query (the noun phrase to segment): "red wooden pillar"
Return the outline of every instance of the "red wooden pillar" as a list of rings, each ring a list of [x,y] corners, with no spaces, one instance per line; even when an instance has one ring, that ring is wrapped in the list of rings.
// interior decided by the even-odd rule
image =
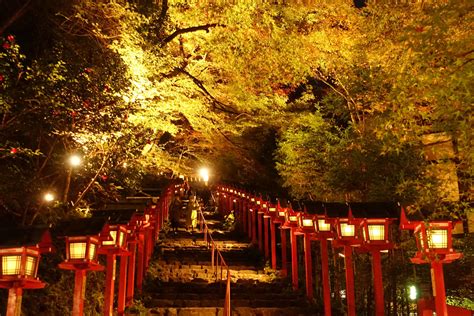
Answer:
[[[244,201],[242,204],[242,220],[243,232],[246,233],[248,232],[248,224],[247,214],[248,210]]]
[[[283,277],[287,277],[288,276],[287,255],[287,250],[286,233],[285,229],[282,229],[280,225],[281,246],[282,265],[281,268],[281,274]]]
[[[330,284],[329,271],[328,262],[327,239],[321,239],[321,255],[322,277],[323,294],[324,308],[324,316],[331,316],[331,307]]]
[[[73,307],[72,316],[82,316],[83,314],[84,305],[84,301],[86,282],[86,270],[75,270],[75,284],[73,298]]]
[[[264,225],[264,249],[265,259],[269,259],[270,255],[269,240],[269,223],[271,219],[263,217]]]
[[[8,289],[8,299],[6,316],[20,316],[21,314],[21,307],[23,290],[21,287],[15,286],[14,287]]]
[[[374,287],[375,303],[375,314],[384,316],[384,291],[382,278],[381,255],[380,251],[376,250],[372,252],[372,267]]]
[[[271,261],[272,269],[275,270],[277,269],[277,264],[276,245],[276,240],[275,225],[272,220],[271,218],[269,219],[270,223],[270,227],[271,243]]]
[[[356,316],[355,300],[354,285],[354,277],[352,257],[352,246],[344,245],[345,268],[346,280],[346,287],[347,309],[347,316]]]
[[[264,250],[263,243],[263,239],[262,224],[263,214],[259,214],[257,210],[257,221],[258,239],[258,246],[260,251],[263,252]]]
[[[133,302],[134,296],[135,274],[136,260],[136,243],[131,243],[130,246],[130,254],[128,268],[127,284],[126,299],[126,306],[130,306]]]
[[[306,291],[306,295],[309,300],[313,299],[313,294],[312,273],[312,264],[311,245],[310,234],[306,233],[304,233],[304,241],[305,263],[305,271]]]
[[[145,240],[144,232],[142,230],[138,235],[138,251],[136,273],[136,284],[138,293],[142,293],[143,283],[144,272],[145,260],[144,246]]]
[[[114,292],[115,275],[116,261],[116,254],[107,254],[107,259],[105,289],[104,304],[103,308],[105,316],[111,316],[113,312]]]
[[[257,221],[256,216],[258,216],[257,211],[255,210],[251,213],[252,221],[252,244],[256,245],[257,243]]]
[[[432,282],[433,294],[435,298],[435,307],[437,316],[448,316],[447,309],[445,291],[444,276],[442,262],[436,261],[431,261],[431,276]]]
[[[126,299],[127,274],[127,270],[129,257],[123,254],[120,258],[120,273],[119,280],[118,299],[118,304],[117,310],[118,316],[123,316],[124,314]]]
[[[298,268],[297,247],[297,237],[295,233],[296,229],[292,227],[291,229],[290,227],[290,237],[291,249],[292,269],[292,285],[294,290],[298,290]]]
[[[248,233],[250,239],[252,239],[252,244],[253,242],[253,218],[252,220],[253,215],[253,211],[249,211],[251,210],[249,208],[247,212],[248,222],[248,229],[247,233]]]

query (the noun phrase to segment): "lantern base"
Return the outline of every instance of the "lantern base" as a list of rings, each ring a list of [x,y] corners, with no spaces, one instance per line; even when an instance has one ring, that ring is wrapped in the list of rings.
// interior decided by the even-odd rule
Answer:
[[[457,253],[455,252],[447,254],[442,254],[432,253],[422,254],[421,252],[417,252],[414,258],[410,258],[410,261],[415,264],[423,264],[430,263],[434,261],[438,261],[442,263],[449,263],[458,259],[462,257],[462,253]]]
[[[45,287],[46,283],[36,279],[17,279],[15,280],[0,280],[0,288],[13,288],[34,289],[41,289]]]
[[[58,265],[60,269],[69,270],[78,270],[99,271],[103,271],[105,267],[97,263],[91,262],[76,263],[68,262],[63,262]]]

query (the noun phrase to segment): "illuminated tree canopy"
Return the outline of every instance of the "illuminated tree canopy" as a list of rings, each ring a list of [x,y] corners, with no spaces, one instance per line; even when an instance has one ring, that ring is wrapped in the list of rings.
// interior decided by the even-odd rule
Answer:
[[[0,60],[0,110],[2,118],[0,133],[0,164],[5,172],[0,190],[6,195],[15,192],[10,199],[1,198],[2,208],[8,216],[20,217],[24,223],[32,223],[43,214],[38,205],[39,194],[48,188],[64,195],[64,157],[71,152],[79,152],[87,163],[73,174],[69,206],[85,206],[103,197],[113,198],[119,191],[135,188],[143,175],[194,176],[199,165],[211,165],[222,180],[263,187],[286,187],[294,196],[324,200],[398,200],[421,206],[436,205],[446,200],[440,189],[442,183],[431,170],[433,164],[424,158],[423,136],[440,133],[452,140],[455,146],[455,170],[460,183],[461,201],[467,201],[472,183],[472,102],[469,84],[472,80],[472,36],[469,22],[472,17],[470,1],[452,1],[394,5],[387,1],[356,8],[352,1],[312,1],[306,4],[235,3],[174,1],[76,1],[65,3],[50,1],[13,1],[3,10]],[[20,199],[26,191],[31,199]]]

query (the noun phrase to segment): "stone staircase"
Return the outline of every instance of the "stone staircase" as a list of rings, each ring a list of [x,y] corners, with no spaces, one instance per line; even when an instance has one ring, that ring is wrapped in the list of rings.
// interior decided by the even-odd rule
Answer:
[[[155,255],[150,265],[142,297],[139,298],[145,307],[147,315],[178,316],[217,316],[223,315],[223,310],[226,286],[225,279],[227,271],[223,270],[224,281],[220,281],[220,269],[214,271],[211,265],[211,251],[204,242],[202,233],[190,232],[181,229],[176,232],[167,232],[156,246]],[[232,316],[266,316],[321,315],[318,311],[306,301],[302,293],[293,292],[287,280],[280,277],[277,271],[264,268],[263,261],[257,249],[252,247],[235,233],[221,231],[222,222],[217,214],[206,214],[206,218],[215,241],[230,269],[231,277],[231,300]]]

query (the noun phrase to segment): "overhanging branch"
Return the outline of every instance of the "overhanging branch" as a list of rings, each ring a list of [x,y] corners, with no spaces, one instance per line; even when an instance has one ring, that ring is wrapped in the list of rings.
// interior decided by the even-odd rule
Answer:
[[[182,34],[198,31],[204,31],[209,32],[209,28],[220,26],[224,27],[226,25],[224,25],[217,23],[212,23],[208,24],[179,29],[175,30],[175,31],[165,38],[164,38],[162,42],[162,46],[163,46],[172,41],[173,39]]]
[[[213,103],[215,107],[219,110],[230,114],[238,115],[241,114],[233,110],[227,105],[217,100],[207,89],[202,82],[202,81],[197,78],[185,70],[183,69],[179,69],[180,72],[184,74],[192,80],[201,90]]]

